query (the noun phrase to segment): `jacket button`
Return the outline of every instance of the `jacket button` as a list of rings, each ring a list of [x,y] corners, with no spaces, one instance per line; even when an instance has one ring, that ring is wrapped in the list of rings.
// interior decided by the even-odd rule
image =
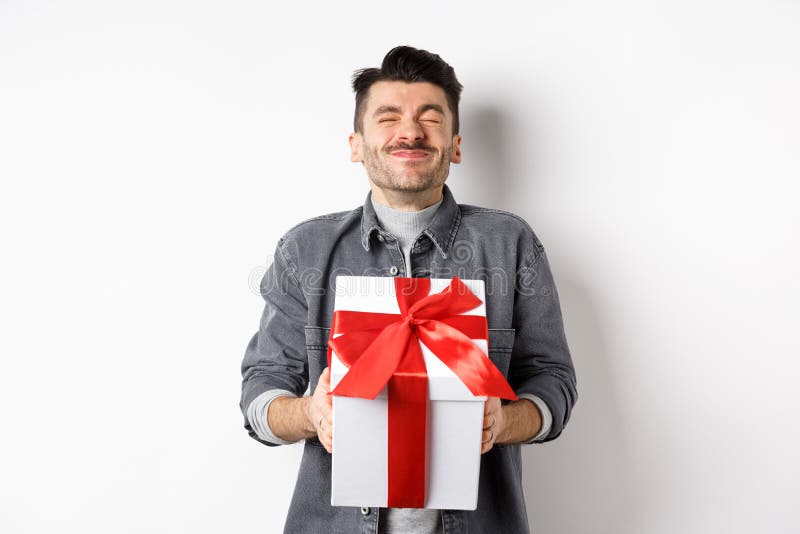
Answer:
[[[361,510],[361,514],[365,516],[370,514],[370,508],[366,507],[362,507]]]
[[[398,274],[398,268],[394,265],[390,267],[389,271],[390,275],[395,276]]]

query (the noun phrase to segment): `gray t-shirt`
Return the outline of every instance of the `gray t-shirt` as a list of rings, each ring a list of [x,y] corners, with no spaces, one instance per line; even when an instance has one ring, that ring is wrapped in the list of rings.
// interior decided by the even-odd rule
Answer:
[[[378,203],[373,200],[372,204],[374,208],[379,222],[382,228],[397,238],[405,259],[406,271],[405,276],[410,277],[413,272],[410,258],[411,248],[417,237],[428,227],[440,205],[442,200],[430,206],[419,211],[401,211]]]

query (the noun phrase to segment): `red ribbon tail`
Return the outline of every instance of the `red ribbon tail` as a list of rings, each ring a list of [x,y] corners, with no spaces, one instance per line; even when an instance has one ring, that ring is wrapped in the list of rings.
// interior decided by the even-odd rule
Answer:
[[[469,338],[459,331],[442,322],[436,321],[428,321],[418,327],[417,334],[422,342],[445,364],[460,378],[474,396],[490,396],[513,400],[517,400],[517,396],[503,375],[481,349]]]
[[[394,375],[389,383],[388,436],[388,506],[395,508],[423,508],[425,504],[426,474],[427,376],[423,375]]]

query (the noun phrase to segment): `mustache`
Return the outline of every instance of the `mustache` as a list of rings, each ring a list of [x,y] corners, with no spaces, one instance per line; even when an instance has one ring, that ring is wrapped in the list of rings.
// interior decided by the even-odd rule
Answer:
[[[399,143],[399,144],[392,146],[386,148],[386,151],[390,153],[400,150],[416,150],[428,152],[433,152],[434,150],[432,148],[420,143],[411,144],[407,143]]]

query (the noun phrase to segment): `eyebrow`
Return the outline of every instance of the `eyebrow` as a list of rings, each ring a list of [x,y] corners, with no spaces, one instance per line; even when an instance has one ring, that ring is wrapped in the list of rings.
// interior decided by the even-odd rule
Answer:
[[[401,113],[401,109],[399,107],[390,105],[384,105],[378,107],[373,114],[373,117],[386,113]]]
[[[403,112],[398,106],[390,105],[384,105],[378,107],[373,114],[373,117],[383,114],[388,113],[397,113],[399,114]],[[444,116],[445,115],[444,110],[441,105],[430,103],[424,105],[419,109],[418,114],[420,115],[427,111],[431,110],[435,111]]]
[[[420,115],[427,111],[431,110],[435,111],[444,116],[445,114],[443,109],[441,105],[435,104],[427,104],[423,106],[422,107],[419,112]]]

